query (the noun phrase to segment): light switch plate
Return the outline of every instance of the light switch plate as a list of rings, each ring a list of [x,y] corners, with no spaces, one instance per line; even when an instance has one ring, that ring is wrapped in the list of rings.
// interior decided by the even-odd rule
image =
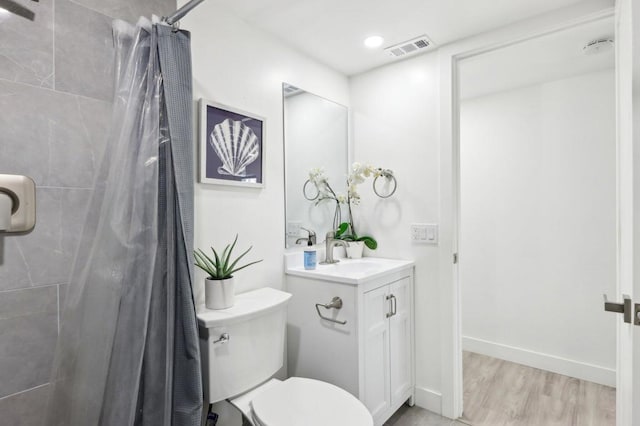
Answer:
[[[424,244],[429,244],[438,245],[438,224],[429,224],[415,223],[410,225],[410,237],[412,242]]]
[[[287,221],[287,228],[286,232],[288,237],[295,238],[301,237],[300,236],[300,235],[302,223],[301,221]]]

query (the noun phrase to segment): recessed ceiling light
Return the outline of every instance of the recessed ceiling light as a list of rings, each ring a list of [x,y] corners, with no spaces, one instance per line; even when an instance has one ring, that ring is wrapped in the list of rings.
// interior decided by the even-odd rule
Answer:
[[[371,36],[366,38],[364,41],[364,45],[369,48],[375,48],[379,47],[383,44],[384,40],[384,39],[380,36],[374,35],[376,36]]]

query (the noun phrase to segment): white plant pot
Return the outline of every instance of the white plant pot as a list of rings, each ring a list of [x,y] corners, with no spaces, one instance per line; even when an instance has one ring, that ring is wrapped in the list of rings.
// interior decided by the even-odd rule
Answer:
[[[364,247],[364,242],[360,241],[349,241],[346,250],[347,257],[351,259],[357,259],[362,258]]]
[[[234,279],[233,277],[222,280],[205,279],[205,304],[206,308],[214,310],[226,309],[232,307],[234,304]]]

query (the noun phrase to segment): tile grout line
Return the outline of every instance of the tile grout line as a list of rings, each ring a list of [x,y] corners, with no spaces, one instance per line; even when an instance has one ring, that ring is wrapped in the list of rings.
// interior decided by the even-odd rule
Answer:
[[[71,96],[93,101],[106,103],[112,105],[114,100],[107,100],[74,93],[65,91],[57,90],[48,87],[38,86],[28,83],[6,79],[0,77],[0,82],[23,86],[24,87],[28,87],[34,89],[38,89],[66,96]],[[55,69],[55,63],[54,66]]]
[[[52,88],[55,93],[56,91],[56,59],[55,48],[56,34],[55,29],[56,25],[56,0],[52,0],[52,57],[53,61],[52,66],[53,75]]]
[[[65,283],[67,282],[60,282],[58,283],[50,283],[38,285],[34,285],[26,287],[1,290],[0,289],[0,294],[5,293],[21,291],[32,290],[50,287],[67,284]]]
[[[58,338],[60,334],[60,313],[61,315],[60,306],[60,284],[58,284],[57,286],[56,284],[57,290],[57,322]]]
[[[47,382],[37,386],[17,392],[1,397],[0,396],[0,401],[31,391],[44,387],[49,385],[49,382]]]
[[[77,2],[76,0],[69,0],[70,2],[79,7],[81,7],[101,15],[112,20],[112,21],[117,19],[126,20],[123,18],[118,18],[114,16],[108,14],[104,12]]]
[[[56,186],[40,185],[36,185],[36,189],[50,189],[71,190],[85,190],[90,191],[94,189],[91,187],[84,187],[64,186]]]

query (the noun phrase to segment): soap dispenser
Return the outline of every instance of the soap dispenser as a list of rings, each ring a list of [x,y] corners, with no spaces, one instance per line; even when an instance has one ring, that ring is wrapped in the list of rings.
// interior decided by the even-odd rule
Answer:
[[[318,257],[316,253],[316,249],[313,246],[316,234],[312,231],[305,229],[305,231],[309,232],[309,237],[307,240],[307,248],[304,252],[304,269],[310,270],[312,269],[316,269],[317,259]]]

